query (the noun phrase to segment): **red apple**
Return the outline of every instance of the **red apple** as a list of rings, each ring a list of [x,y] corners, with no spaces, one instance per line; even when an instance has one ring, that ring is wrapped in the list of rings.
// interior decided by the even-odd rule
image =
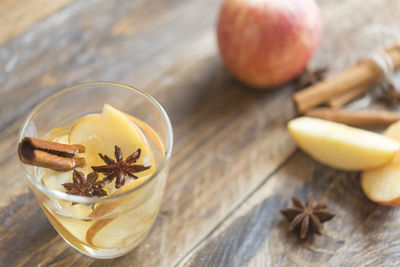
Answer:
[[[322,26],[319,9],[314,0],[225,0],[222,5],[219,16],[217,31],[219,50],[228,69],[241,81],[253,87],[263,89],[275,87],[292,79],[301,73],[314,53],[321,38]]]

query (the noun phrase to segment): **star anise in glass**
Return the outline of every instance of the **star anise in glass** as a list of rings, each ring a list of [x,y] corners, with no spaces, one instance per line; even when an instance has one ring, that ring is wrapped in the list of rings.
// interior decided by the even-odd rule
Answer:
[[[139,164],[133,164],[139,159],[141,152],[141,148],[138,149],[124,160],[123,159],[123,155],[121,150],[116,144],[115,149],[115,157],[116,161],[107,156],[100,153],[98,154],[101,158],[107,165],[99,166],[92,166],[93,171],[106,175],[102,182],[109,183],[115,178],[116,178],[115,188],[119,188],[124,185],[127,176],[135,179],[139,178],[133,174],[144,171],[152,167]]]
[[[336,215],[326,210],[327,205],[323,202],[318,202],[313,205],[313,197],[310,193],[305,204],[297,197],[293,197],[292,199],[294,207],[283,209],[282,208],[281,212],[287,219],[290,223],[289,228],[290,231],[296,230],[300,230],[300,238],[304,240],[311,231],[321,235],[322,230],[322,224],[326,221],[330,220]]]
[[[316,70],[311,70],[308,68],[297,78],[296,87],[297,90],[310,86],[324,79],[327,68],[325,67],[322,67],[318,68],[314,69]]]
[[[103,190],[104,184],[102,181],[97,181],[98,174],[94,172],[88,174],[86,179],[83,173],[74,169],[73,174],[73,183],[66,183],[62,184],[67,191],[67,193],[80,196],[94,197],[95,196],[99,197],[106,196],[107,192]]]

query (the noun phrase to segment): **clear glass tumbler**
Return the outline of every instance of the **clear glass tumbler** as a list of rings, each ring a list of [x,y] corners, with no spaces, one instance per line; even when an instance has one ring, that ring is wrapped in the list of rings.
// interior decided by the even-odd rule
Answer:
[[[50,189],[41,182],[43,168],[22,164],[29,185],[50,222],[65,241],[80,252],[93,258],[106,259],[118,257],[124,255],[133,249],[142,241],[153,225],[159,211],[168,173],[173,140],[173,135],[170,121],[166,113],[160,104],[148,94],[132,87],[114,83],[96,82],[82,84],[64,89],[47,98],[37,105],[26,118],[18,136],[19,143],[25,136],[42,138],[48,136],[49,132],[57,128],[67,133],[75,121],[89,114],[101,113],[104,104],[109,104],[128,115],[146,136],[154,156],[155,171],[143,182],[134,187],[106,197],[86,197],[68,194],[64,192]]]

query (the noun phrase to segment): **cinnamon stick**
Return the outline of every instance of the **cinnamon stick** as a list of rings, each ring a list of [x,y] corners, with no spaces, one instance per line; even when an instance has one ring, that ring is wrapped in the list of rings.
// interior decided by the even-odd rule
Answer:
[[[77,167],[81,167],[85,165],[85,161],[84,158],[74,158],[78,153],[82,153],[85,151],[85,147],[81,145],[73,145],[63,144],[35,138],[29,137],[24,137],[20,143],[18,147],[18,154],[21,161],[26,164],[49,168],[60,171],[65,171],[70,170]]]
[[[357,86],[343,93],[344,94],[336,95],[330,99],[327,104],[332,108],[334,109],[338,109],[340,108],[352,100],[369,90],[371,86],[370,84],[366,84],[364,85]]]
[[[373,126],[385,126],[393,123],[400,120],[400,112],[393,112],[378,110],[347,110],[343,109],[335,110],[328,108],[317,108],[308,111],[304,114],[307,116],[313,117],[336,122],[358,127]]]
[[[312,108],[321,104],[325,103],[330,99],[336,95],[342,94],[362,84],[376,84],[382,77],[383,73],[379,66],[373,60],[366,59],[355,65],[321,82],[307,88],[294,94],[294,100],[300,113],[303,113]],[[400,46],[397,45],[385,50],[389,57],[392,59],[394,68],[398,68],[400,65]]]
[[[385,100],[386,101],[399,101],[400,99],[400,92],[398,91],[393,87],[392,90],[384,94],[381,99]]]

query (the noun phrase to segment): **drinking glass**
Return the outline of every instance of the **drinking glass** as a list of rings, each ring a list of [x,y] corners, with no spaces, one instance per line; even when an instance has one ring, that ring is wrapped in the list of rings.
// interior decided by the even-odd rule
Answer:
[[[26,136],[42,138],[52,130],[56,128],[64,129],[67,134],[74,122],[87,115],[101,112],[104,104],[109,104],[128,115],[144,133],[154,155],[155,171],[149,178],[136,187],[102,198],[72,195],[46,187],[41,181],[42,168],[21,163],[29,185],[50,222],[65,241],[80,252],[93,258],[106,259],[122,256],[130,251],[139,244],[150,230],[158,214],[165,188],[173,142],[173,134],[170,121],[164,109],[155,99],[146,93],[135,88],[122,84],[102,82],[80,84],[64,89],[46,98],[34,108],[26,118],[20,131],[18,138],[19,142]]]

